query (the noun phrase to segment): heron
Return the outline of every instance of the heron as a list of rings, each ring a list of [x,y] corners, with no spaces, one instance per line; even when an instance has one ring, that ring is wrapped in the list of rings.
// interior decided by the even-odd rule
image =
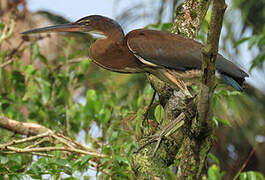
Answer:
[[[88,49],[90,59],[97,65],[105,69],[116,72],[125,73],[139,73],[141,72],[153,74],[161,80],[176,88],[187,90],[187,87],[196,84],[200,83],[201,69],[202,62],[201,53],[204,46],[200,43],[194,40],[186,38],[181,35],[156,30],[142,29],[133,30],[126,34],[124,32],[120,25],[114,20],[104,16],[98,15],[90,15],[77,20],[76,22],[45,27],[29,30],[22,33],[24,35],[35,33],[56,32],[79,32],[94,33],[102,35],[102,38],[97,39]],[[219,54],[217,54],[216,63],[216,73],[217,77],[227,84],[239,91],[242,91],[242,85],[248,75],[246,72]]]

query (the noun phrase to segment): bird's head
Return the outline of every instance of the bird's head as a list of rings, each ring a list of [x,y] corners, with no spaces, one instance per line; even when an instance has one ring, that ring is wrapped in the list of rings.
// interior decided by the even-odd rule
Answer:
[[[123,34],[123,31],[120,25],[115,21],[109,18],[103,16],[97,15],[90,15],[92,16],[87,16],[76,21],[76,22],[65,24],[51,26],[40,28],[32,29],[21,33],[23,34],[23,35],[36,33],[55,32],[85,32],[98,34],[109,35],[114,31],[117,32],[117,31]]]

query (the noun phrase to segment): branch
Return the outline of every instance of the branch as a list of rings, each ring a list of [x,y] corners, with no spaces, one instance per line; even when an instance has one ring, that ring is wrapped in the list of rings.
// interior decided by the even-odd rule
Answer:
[[[218,51],[218,47],[223,18],[224,13],[226,8],[225,0],[213,0],[213,4],[210,24],[209,29],[207,36],[207,42],[203,50],[202,55],[203,53],[202,69],[203,75],[202,73],[202,78],[200,94],[198,100],[198,107],[197,105],[198,113],[198,121],[202,128],[206,128],[211,130],[213,128],[212,113],[212,107],[211,109],[212,101],[212,97],[216,85],[215,78],[215,63]]]
[[[74,153],[77,153],[83,155],[90,155],[94,157],[101,158],[106,157],[105,155],[97,153],[89,152],[81,150],[79,150],[74,148],[58,147],[47,147],[31,148],[19,148],[10,146],[6,146],[5,149],[8,150],[18,153],[29,153],[42,152],[59,151],[66,151]],[[1,147],[0,147],[1,150],[3,148]],[[4,151],[3,153],[5,153]]]
[[[11,21],[8,27],[6,24],[1,32],[0,30],[0,44],[5,40],[9,38],[12,34],[15,26],[15,22],[12,18]]]
[[[51,132],[53,131],[41,125],[35,123],[27,122],[21,122],[13,120],[3,116],[0,116],[0,127],[2,127],[11,131],[15,133],[17,133],[27,135],[37,135],[46,132]]]
[[[95,149],[89,148],[59,133],[56,133],[49,129],[45,127],[38,124],[25,122],[24,123],[20,122],[1,116],[0,117],[0,126],[13,132],[22,134],[27,135],[35,135],[29,137],[17,140],[13,140],[9,142],[4,144],[0,144],[0,152],[8,154],[17,153],[28,153],[35,154],[51,156],[48,154],[41,154],[38,152],[45,152],[47,153],[51,151],[65,151],[70,152],[77,153],[81,155],[90,155],[96,158],[102,158],[107,157],[106,155],[98,152]],[[44,142],[50,142],[50,144],[55,144],[55,146],[43,147],[37,147]],[[24,148],[15,147],[15,145],[29,143],[34,143]]]
[[[196,38],[200,28],[202,22],[205,16],[209,6],[211,0],[197,1],[199,0],[185,0],[176,10],[176,15],[174,23],[173,32],[184,35],[184,36],[189,38],[194,39]]]
[[[9,142],[4,144],[0,144],[0,154],[30,153],[30,154],[38,156],[43,156],[52,158],[54,155],[48,152],[54,151],[69,152],[78,154],[79,156],[88,155],[94,157],[93,159],[88,161],[88,165],[96,169],[100,168],[100,162],[97,158],[104,158],[108,156],[101,153],[94,149],[90,148],[59,133],[54,132],[47,128],[38,124],[23,122],[25,123],[20,122],[1,116],[0,117],[0,126],[13,132],[22,134],[27,135],[35,135],[29,137],[17,140],[13,140]],[[55,144],[55,146],[41,147],[38,146],[45,142],[49,142],[51,144]],[[26,143],[33,143],[23,148],[14,146],[17,145],[25,144]],[[107,170],[103,169],[102,172],[105,174],[109,175]],[[64,155],[68,156],[70,153]]]
[[[148,75],[148,79],[158,94],[160,103],[165,108],[165,117],[159,126],[161,129],[165,129],[180,117],[182,117],[180,122],[172,126],[176,126],[169,136],[164,136],[164,138],[161,142],[154,157],[152,152],[157,148],[153,142],[134,154],[132,158],[132,167],[136,177],[144,179],[153,179],[158,178],[163,179],[167,179],[167,172],[166,168],[177,159],[179,162],[177,175],[177,179],[185,179],[188,177],[194,178],[196,174],[201,174],[201,169],[205,164],[198,157],[205,152],[203,148],[208,150],[210,146],[205,145],[200,150],[200,146],[204,140],[197,141],[196,137],[192,137],[191,129],[192,129],[191,125],[195,118],[191,115],[196,114],[197,106],[196,98],[191,100],[189,96],[186,96],[184,92],[173,89],[166,83],[157,78],[152,75]],[[196,37],[209,6],[211,0],[205,0],[201,1],[193,0],[185,0],[176,10],[175,24],[172,32],[175,33],[184,35],[186,37],[194,39]],[[140,146],[149,141],[143,138],[139,142]],[[183,112],[186,112],[189,111],[189,113],[183,116]],[[151,136],[147,132],[144,136]],[[189,102],[193,102],[190,105]],[[163,134],[163,131],[159,134]]]

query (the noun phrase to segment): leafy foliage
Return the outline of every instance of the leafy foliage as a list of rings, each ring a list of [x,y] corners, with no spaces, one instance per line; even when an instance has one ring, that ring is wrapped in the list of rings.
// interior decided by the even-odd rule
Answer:
[[[146,26],[145,28],[150,29],[163,31],[167,32],[171,32],[172,26],[173,28],[173,23],[160,23],[158,24],[151,24]]]
[[[263,175],[259,172],[251,171],[247,171],[249,172],[244,172],[240,174],[239,179],[242,180],[263,180],[265,179]]]
[[[152,90],[149,84],[144,89],[143,76],[120,75],[100,70],[93,65],[89,59],[81,58],[87,53],[87,49],[83,49],[83,53],[78,50],[69,51],[76,43],[74,38],[64,39],[65,45],[62,50],[64,53],[58,56],[57,61],[53,64],[40,52],[40,48],[37,42],[33,42],[29,47],[25,45],[25,49],[30,48],[31,60],[30,64],[25,64],[21,61],[19,56],[12,56],[13,61],[7,68],[0,68],[0,110],[1,114],[10,118],[24,122],[35,122],[57,131],[67,134],[80,141],[85,140],[88,145],[97,149],[108,156],[99,160],[97,165],[89,164],[90,160],[94,157],[88,156],[79,157],[75,154],[66,156],[61,152],[50,152],[51,157],[42,157],[26,154],[0,155],[0,174],[1,178],[6,177],[15,179],[19,179],[29,177],[36,179],[40,179],[44,177],[52,177],[56,179],[62,176],[74,179],[85,175],[87,171],[91,168],[100,176],[108,179],[108,177],[126,179],[131,177],[129,158],[137,146],[132,132],[135,127],[131,122],[122,121],[125,119],[130,119],[134,122],[138,110],[141,110],[149,102],[152,95]],[[17,139],[24,137],[18,134],[13,135],[11,132],[1,129],[0,133],[2,137],[0,141],[2,145],[12,139]],[[1,51],[0,64],[3,64],[9,56],[9,52]],[[40,68],[33,65],[37,61],[43,66]],[[87,76],[93,77],[88,82]],[[31,144],[24,144],[22,148]],[[41,143],[40,146],[45,146],[45,143]],[[127,126],[127,130],[121,128]],[[93,90],[97,87],[97,91]]]
[[[58,178],[71,179],[89,178],[91,168],[97,178],[108,179],[133,179],[130,162],[130,156],[137,147],[136,140],[141,134],[143,116],[151,98],[153,91],[149,84],[147,86],[142,75],[119,75],[99,69],[93,65],[89,59],[81,57],[87,56],[87,49],[75,49],[78,44],[74,38],[65,38],[62,52],[56,58],[56,62],[51,63],[47,55],[41,54],[41,48],[36,41],[22,48],[23,50],[30,49],[30,65],[21,61],[20,53],[12,54],[12,50],[0,51],[0,114],[22,122],[35,122],[68,135],[75,139],[108,155],[95,163],[93,156],[80,156],[76,154],[67,154],[60,152],[49,152],[50,157],[28,154],[0,154],[0,179],[8,178],[13,179],[32,178],[36,179],[49,178],[60,179]],[[222,91],[216,92],[214,102],[216,115],[214,119],[219,125],[233,126],[229,119],[220,115],[236,106],[243,115],[248,114],[241,108],[251,101],[236,91]],[[213,160],[207,170],[208,179],[222,179],[225,174],[220,160],[211,153],[208,158]],[[248,41],[250,49],[254,46],[264,48],[264,34],[241,39],[236,45]],[[162,106],[157,105],[151,107],[148,119],[159,123],[165,116]],[[0,128],[1,144],[8,142],[12,139],[20,139],[25,137]],[[261,173],[251,171],[240,173],[240,179],[265,179]],[[147,25],[147,28],[165,31],[170,31],[172,23]],[[204,42],[210,14],[208,13],[198,38]],[[262,53],[258,59],[253,61],[254,67],[265,62]],[[6,66],[1,67],[11,58],[13,62]],[[42,64],[41,69],[33,64]],[[20,147],[24,148],[31,144],[25,144]],[[0,29],[4,28],[5,24],[0,24]],[[172,172],[173,165],[168,170]],[[39,146],[46,146],[45,142]],[[255,137],[251,133],[250,137]]]
[[[245,37],[241,39],[235,43],[235,46],[237,46],[242,43],[244,42],[248,42],[248,48],[250,49],[254,47],[252,46],[255,46],[260,49],[264,49],[265,47],[265,25],[264,28],[261,34],[257,35],[254,35],[250,37]],[[262,68],[265,60],[265,54],[263,50],[262,52],[257,55],[252,61],[252,66],[251,64],[250,70],[251,70],[256,67]]]

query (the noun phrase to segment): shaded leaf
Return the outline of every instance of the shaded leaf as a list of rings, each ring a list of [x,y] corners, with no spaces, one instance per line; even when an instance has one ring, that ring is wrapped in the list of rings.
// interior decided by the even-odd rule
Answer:
[[[265,60],[265,54],[259,54],[259,55],[255,57],[252,61],[251,67],[250,68],[250,72],[253,68],[258,67],[262,67],[263,64]]]
[[[235,42],[234,45],[235,48],[239,45],[245,42],[246,41],[247,41],[251,38],[249,37],[245,37],[241,39],[240,40]]]
[[[157,105],[155,109],[154,114],[156,120],[159,124],[161,122],[162,118],[164,118],[165,113],[163,107],[161,105]]]

